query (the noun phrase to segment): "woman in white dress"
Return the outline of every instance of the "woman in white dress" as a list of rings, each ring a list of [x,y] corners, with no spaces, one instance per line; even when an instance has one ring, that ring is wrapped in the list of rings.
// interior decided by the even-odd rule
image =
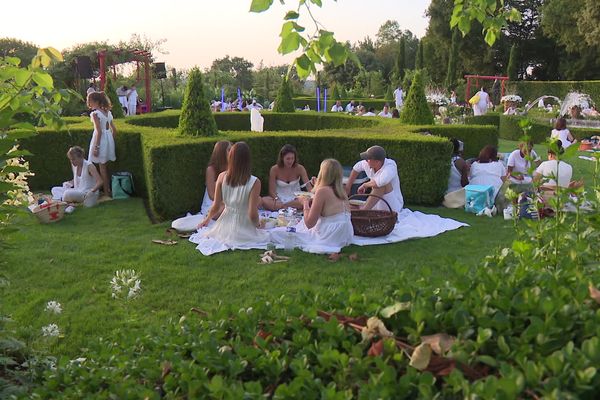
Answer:
[[[213,203],[215,196],[216,181],[219,175],[223,172],[227,170],[227,155],[232,146],[231,141],[218,141],[214,146],[205,174],[205,190],[200,211],[203,215],[207,215]],[[220,211],[216,216],[217,217],[220,215]]]
[[[488,107],[492,105],[490,98],[488,94],[485,90],[486,89],[482,87],[478,93],[477,91],[477,95],[479,95],[479,101],[473,105],[473,107],[474,115],[477,116],[486,114]]]
[[[98,192],[103,182],[94,164],[85,159],[85,152],[80,146],[74,146],[69,149],[67,153],[67,157],[72,165],[73,177],[71,181],[64,182],[62,186],[52,188],[51,192],[54,200],[63,201],[70,203],[82,203],[86,207],[91,207],[97,204],[99,196]]]
[[[269,175],[269,196],[263,197],[261,202],[262,208],[273,211],[288,207],[301,208],[303,204],[296,197],[295,193],[299,192],[303,186],[309,191],[312,189],[306,170],[298,161],[298,155],[294,146],[287,144],[282,147],[279,153],[277,164],[271,167]],[[303,185],[299,184],[302,179]]]
[[[251,174],[251,163],[249,146],[244,142],[238,142],[232,146],[228,154],[228,161],[227,170],[218,175],[216,185],[214,202],[207,216],[200,224],[198,233],[195,238],[189,238],[200,246],[197,248],[201,251],[208,249],[212,252],[232,249],[265,248],[270,241],[268,233],[263,230],[258,229],[259,223],[258,205],[260,200],[261,181]],[[206,228],[220,210],[224,206],[223,212],[211,228]]]
[[[304,216],[303,222],[297,228],[298,247],[307,252],[316,253],[338,253],[344,247],[352,243],[353,229],[350,216],[350,210],[347,197],[342,184],[343,172],[341,164],[336,159],[326,159],[321,163],[319,173],[315,185],[313,199],[302,197]]]
[[[115,136],[117,132],[113,120],[110,101],[104,92],[93,92],[88,95],[87,102],[88,107],[93,110],[89,116],[94,126],[94,130],[90,145],[88,161],[99,164],[99,168],[103,183],[104,196],[112,197],[110,185],[110,176],[108,172],[107,162],[116,160],[115,145]]]
[[[562,117],[557,119],[555,126],[551,133],[551,139],[560,140],[564,149],[568,148],[571,145],[576,142],[576,140],[566,126],[566,119]]]

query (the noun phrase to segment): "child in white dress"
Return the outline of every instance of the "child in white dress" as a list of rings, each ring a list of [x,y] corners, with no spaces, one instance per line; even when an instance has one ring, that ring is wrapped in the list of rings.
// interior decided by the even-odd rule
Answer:
[[[88,95],[87,102],[88,107],[93,110],[89,116],[94,126],[94,130],[90,145],[88,161],[99,164],[99,168],[103,183],[104,196],[112,197],[110,185],[110,177],[108,171],[107,162],[116,160],[115,147],[115,136],[117,132],[113,120],[110,101],[104,92],[93,92]]]

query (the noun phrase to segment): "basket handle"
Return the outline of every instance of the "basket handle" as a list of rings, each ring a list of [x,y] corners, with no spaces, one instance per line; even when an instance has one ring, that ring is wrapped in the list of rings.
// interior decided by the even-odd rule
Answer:
[[[390,212],[393,212],[390,205],[389,204],[383,197],[373,194],[369,194],[371,193],[367,194],[357,194],[349,196],[348,200],[349,199],[351,199],[355,197],[362,196],[372,196],[377,198],[383,201],[388,207]]]

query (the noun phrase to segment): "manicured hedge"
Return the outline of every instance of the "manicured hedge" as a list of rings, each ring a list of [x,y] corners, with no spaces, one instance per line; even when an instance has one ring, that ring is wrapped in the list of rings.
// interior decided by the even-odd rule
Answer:
[[[465,124],[470,125],[493,125],[497,127],[499,126],[500,113],[489,112],[484,115],[476,116],[465,116]]]
[[[523,136],[523,132],[518,122],[526,117],[518,116],[509,116],[501,115],[499,121],[499,137],[504,139],[513,140],[518,140]],[[542,143],[549,137],[553,128],[552,124],[534,120],[532,120],[532,127],[528,134],[535,143]],[[593,131],[589,129],[581,128],[568,128],[575,137],[580,139],[581,138],[588,137],[597,133],[597,130]]]
[[[384,146],[391,157],[397,159],[402,189],[406,202],[414,204],[439,204],[446,189],[449,170],[448,166],[451,147],[449,142],[438,137],[411,134],[399,135],[358,134],[354,133],[348,135],[333,131],[317,133],[301,132],[290,132],[285,135],[261,134],[246,134],[232,135],[228,137],[231,141],[245,140],[252,149],[253,173],[260,178],[263,184],[262,190],[266,195],[268,182],[268,171],[275,162],[279,150],[286,142],[296,146],[299,152],[300,161],[306,168],[310,175],[316,175],[321,161],[325,158],[334,157],[344,165],[353,165],[359,158],[359,153],[371,145],[378,144]],[[182,215],[189,211],[198,211],[202,199],[204,184],[204,169],[215,141],[199,140],[190,140],[178,143],[168,140],[156,141],[145,153],[145,162],[147,169],[148,187],[150,207],[158,218],[167,219]]]
[[[507,93],[514,93],[520,95],[525,102],[534,100],[544,95],[552,95],[563,99],[569,91],[577,91],[589,94],[595,102],[600,102],[600,80],[594,81],[524,81],[510,82],[507,87]]]
[[[467,156],[475,155],[484,144],[498,144],[496,127],[456,125],[402,126],[397,120],[352,117],[343,115],[308,113],[281,114],[265,113],[266,120],[279,124],[280,131],[259,133],[239,132],[249,121],[248,113],[217,113],[217,123],[226,126],[225,133],[209,138],[179,136],[176,129],[147,127],[153,125],[169,126],[178,122],[178,112],[169,111],[117,121],[117,162],[109,164],[111,171],[128,171],[133,172],[137,193],[148,199],[150,212],[158,219],[169,219],[182,215],[188,211],[198,211],[204,190],[204,171],[215,142],[223,139],[247,141],[251,145],[254,172],[263,182],[263,193],[267,194],[268,170],[275,162],[279,149],[286,143],[294,144],[299,149],[301,161],[311,175],[316,175],[321,161],[328,157],[334,157],[345,165],[354,165],[361,151],[374,144],[381,144],[398,163],[403,193],[408,204],[439,204],[446,189],[451,145],[445,138],[455,137],[465,141]],[[86,117],[72,118],[69,131],[57,132],[44,129],[40,134],[26,141],[25,146],[35,154],[30,160],[32,169],[37,175],[30,180],[33,190],[47,190],[52,186],[71,178],[71,172],[65,153],[69,146],[79,145],[87,149],[92,133],[91,123]],[[306,130],[284,131],[294,126]],[[434,135],[422,135],[426,130]]]
[[[383,99],[369,99],[348,98],[341,100],[344,107],[352,100],[354,100],[357,106],[360,102],[368,110],[371,106],[377,110],[382,110],[384,105],[387,103],[392,107],[396,106],[394,102]],[[293,100],[296,109],[303,109],[307,103],[313,111],[317,111],[316,97],[295,97]],[[327,112],[331,112],[330,111],[335,102],[333,99],[328,97],[327,102]],[[321,97],[321,107],[323,107],[323,97]]]
[[[414,132],[428,132],[434,135],[450,138],[456,138],[464,142],[464,156],[467,158],[477,157],[480,151],[484,146],[489,145],[498,146],[498,131],[497,127],[489,125],[434,125],[430,126],[419,126]]]
[[[377,125],[379,121],[371,118],[364,118],[342,114],[329,114],[312,112],[292,113],[278,113],[264,112],[264,131],[273,131],[306,130],[340,129],[364,127],[371,127]],[[148,114],[129,119],[125,122],[132,125],[170,128],[177,128],[179,119],[179,111],[174,110],[153,114]],[[214,115],[219,131],[250,131],[250,112],[228,112],[226,113],[215,113]]]

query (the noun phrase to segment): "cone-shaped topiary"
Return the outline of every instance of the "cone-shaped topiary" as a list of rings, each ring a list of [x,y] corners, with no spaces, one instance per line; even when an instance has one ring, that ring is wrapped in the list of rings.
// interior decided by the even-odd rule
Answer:
[[[294,106],[291,90],[287,77],[284,77],[280,86],[278,92],[273,110],[275,112],[295,112]]]
[[[202,80],[202,74],[198,68],[194,68],[190,72],[187,86],[185,90],[183,103],[179,121],[179,128],[181,134],[197,136],[212,136],[218,133],[217,125],[211,111],[204,92],[204,86]]]
[[[124,112],[122,106],[120,102],[112,81],[108,75],[106,78],[105,89],[104,91],[107,96],[111,102],[112,106],[111,112],[114,118],[124,118]]]
[[[417,71],[413,78],[412,83],[400,115],[401,122],[413,125],[426,125],[434,123],[434,118],[431,109],[430,109],[425,95],[421,72]]]

